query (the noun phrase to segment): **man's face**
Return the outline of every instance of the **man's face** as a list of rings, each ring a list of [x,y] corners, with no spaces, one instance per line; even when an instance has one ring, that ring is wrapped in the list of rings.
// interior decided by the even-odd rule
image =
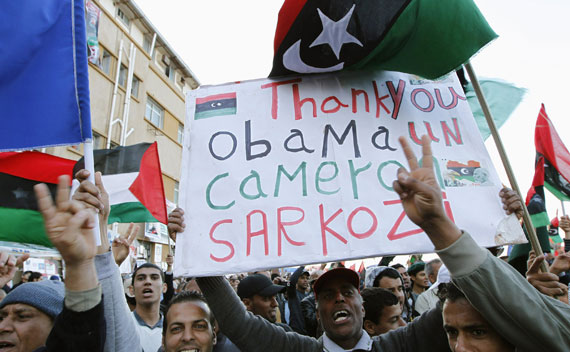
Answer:
[[[0,310],[0,352],[30,352],[44,345],[51,330],[53,325],[52,319],[48,315],[33,307],[25,304],[16,303],[7,305]]]
[[[324,330],[329,338],[342,347],[346,349],[354,347],[360,338],[362,333],[362,329],[364,310],[362,303],[362,298],[355,287],[349,283],[336,279],[331,279],[321,287],[318,294],[317,311],[317,316],[321,323]]]
[[[439,270],[442,265],[442,263],[434,263],[430,265],[432,265],[433,271],[429,276],[428,278],[431,284],[433,284],[436,282]]]
[[[246,306],[247,310],[251,311],[253,314],[258,315],[273,323],[276,322],[276,312],[278,305],[275,295],[271,296],[263,296],[256,294],[251,298],[247,298],[243,300],[243,301]]]
[[[410,277],[412,281],[413,281],[415,286],[418,286],[422,288],[428,288],[429,286],[429,282],[427,276],[423,270],[414,275],[411,275]]]
[[[22,275],[21,280],[23,283],[27,283],[29,279],[30,273],[27,273]]]
[[[382,277],[379,282],[379,287],[386,289],[390,291],[397,296],[401,307],[403,308],[404,303],[405,299],[404,289],[401,281],[402,280],[388,277]]]
[[[210,310],[206,303],[199,301],[184,301],[171,306],[167,313],[167,322],[166,333],[163,338],[163,344],[166,352],[176,352],[190,350],[196,350],[200,352],[212,352],[216,339],[212,326],[210,323]]]
[[[237,292],[237,288],[240,282],[237,276],[238,275],[231,275],[229,279],[230,284],[233,289]]]
[[[134,292],[134,296],[137,303],[145,305],[152,304],[160,302],[161,294],[166,291],[166,286],[162,281],[161,273],[157,268],[146,267],[138,270],[135,275],[133,288]]]
[[[306,274],[304,274],[300,276],[297,283],[297,290],[302,291],[306,291],[308,287],[308,282],[309,276]]]
[[[466,299],[461,298],[454,301],[446,300],[443,309],[443,314],[444,328],[446,331],[450,348],[454,352],[461,352],[465,351],[476,352],[497,352],[514,351],[514,348],[506,342],[471,305]]]
[[[409,289],[411,286],[411,282],[410,277],[405,268],[403,267],[401,267],[397,269],[400,274],[401,275],[404,282],[404,285],[406,289]]]
[[[402,318],[402,309],[399,304],[384,307],[381,315],[378,320],[377,324],[372,322],[368,320],[364,323],[366,331],[372,336],[377,336],[406,325]]]

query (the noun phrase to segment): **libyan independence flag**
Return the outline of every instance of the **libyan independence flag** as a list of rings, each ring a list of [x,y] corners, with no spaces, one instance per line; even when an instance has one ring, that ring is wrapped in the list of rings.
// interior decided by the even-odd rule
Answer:
[[[430,79],[436,79],[456,69],[466,62],[483,47],[497,37],[472,0],[285,0],[279,13],[274,42],[274,60],[270,77],[284,76],[301,73],[331,72],[346,69],[379,69],[403,72],[417,75]]]
[[[570,201],[570,185],[568,180],[570,180],[570,154],[556,131],[545,110],[544,104],[542,104],[540,112],[537,119],[535,130],[535,144],[536,150],[537,170],[541,167],[543,177],[544,185],[549,191],[559,199],[565,201]]]
[[[109,223],[148,222],[160,222],[167,225],[167,210],[157,145],[156,143],[142,143],[125,147],[121,146],[113,149],[94,150],[94,157],[95,171],[101,172],[103,184],[109,195],[110,208]],[[84,168],[84,160],[80,159],[74,167],[73,174]]]
[[[71,176],[75,161],[37,152],[7,152],[0,154],[0,241],[36,244],[51,247],[53,246],[46,235],[42,217],[38,210],[37,202],[33,188],[34,184],[45,183],[48,187],[53,197],[55,194],[59,175],[67,175]]]

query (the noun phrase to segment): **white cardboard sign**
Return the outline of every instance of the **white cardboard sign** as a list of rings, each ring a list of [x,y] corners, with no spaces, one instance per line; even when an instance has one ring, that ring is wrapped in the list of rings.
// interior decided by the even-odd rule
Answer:
[[[391,187],[398,168],[407,164],[397,138],[406,135],[416,146],[416,155],[421,155],[419,138],[425,133],[431,137],[437,177],[443,192],[445,210],[460,227],[470,232],[482,246],[525,241],[517,221],[505,216],[498,195],[501,183],[483,143],[457,78],[453,75],[436,82],[422,80],[415,76],[394,72],[370,71],[255,80],[202,88],[188,93],[182,169],[180,206],[185,210],[186,232],[178,234],[175,263],[176,275],[202,276],[393,254],[432,252],[433,246],[424,233],[407,219],[397,195]]]

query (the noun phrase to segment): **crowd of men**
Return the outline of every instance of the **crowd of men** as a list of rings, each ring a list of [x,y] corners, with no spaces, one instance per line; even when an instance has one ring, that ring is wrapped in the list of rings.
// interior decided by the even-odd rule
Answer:
[[[423,229],[433,244],[439,258],[427,262],[417,261],[407,266],[401,264],[372,266],[359,273],[336,263],[309,270],[300,265],[290,276],[276,270],[233,274],[221,277],[173,278],[171,256],[166,271],[151,262],[140,265],[127,277],[122,277],[118,267],[128,256],[129,247],[138,229],[132,225],[126,233],[109,244],[106,232],[109,203],[100,174],[95,175],[95,185],[87,180],[88,172],[82,169],[76,176],[81,186],[70,196],[69,178],[62,175],[54,198],[45,184],[35,186],[38,207],[44,218],[47,234],[65,262],[65,280],[46,280],[14,284],[0,304],[0,352],[13,351],[167,351],[331,351],[567,351],[570,340],[570,309],[567,286],[558,277],[570,269],[570,255],[561,252],[554,260],[550,272],[539,271],[546,256],[530,254],[526,277],[488,250],[477,246],[472,237],[453,223],[443,211],[441,193],[434,174],[429,138],[422,137],[422,166],[404,138],[399,139],[410,168],[399,170],[393,185],[410,220]],[[26,258],[0,253],[0,284],[12,282],[17,268]],[[520,213],[523,204],[513,191],[504,188],[500,194],[507,214]],[[168,229],[173,238],[185,228],[183,209],[177,209],[169,215]],[[559,224],[570,240],[570,219],[563,215]],[[97,245],[93,235],[96,220],[101,228],[101,244]]]

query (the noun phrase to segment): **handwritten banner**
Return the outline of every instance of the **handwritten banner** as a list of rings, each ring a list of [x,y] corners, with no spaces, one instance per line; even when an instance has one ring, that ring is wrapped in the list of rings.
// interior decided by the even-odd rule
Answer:
[[[201,88],[188,93],[182,171],[180,205],[185,211],[186,231],[178,235],[175,262],[176,275],[202,276],[393,254],[432,252],[434,247],[422,231],[407,219],[399,199],[391,187],[398,168],[408,166],[397,140],[400,135],[407,136],[416,146],[416,155],[421,155],[420,136],[426,134],[431,138],[437,176],[441,187],[446,212],[461,228],[470,232],[481,246],[523,241],[524,237],[515,219],[505,217],[498,195],[501,183],[486,150],[456,75],[436,82],[422,80],[415,76],[392,72],[372,72],[354,72],[285,78],[281,80],[262,79]]]

